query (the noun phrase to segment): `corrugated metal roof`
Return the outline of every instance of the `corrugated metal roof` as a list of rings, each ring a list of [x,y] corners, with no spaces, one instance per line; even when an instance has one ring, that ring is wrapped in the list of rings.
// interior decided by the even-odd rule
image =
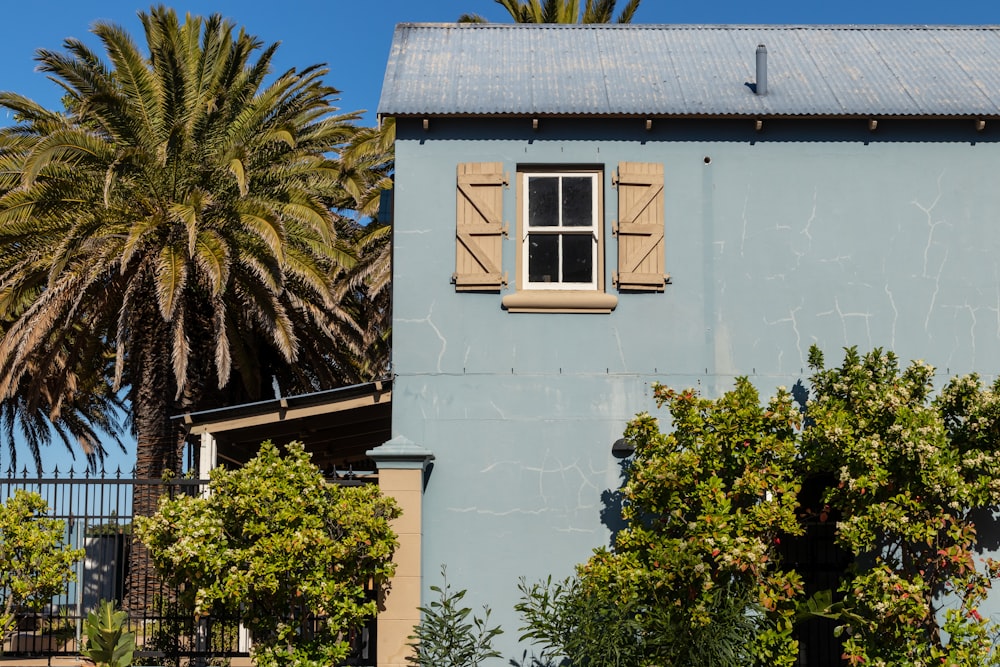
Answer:
[[[379,115],[604,115],[741,116],[899,116],[1000,117],[1000,26],[767,26],[400,24],[396,28],[378,109]],[[754,83],[756,45],[765,43],[768,53],[768,94],[758,97],[749,84]]]

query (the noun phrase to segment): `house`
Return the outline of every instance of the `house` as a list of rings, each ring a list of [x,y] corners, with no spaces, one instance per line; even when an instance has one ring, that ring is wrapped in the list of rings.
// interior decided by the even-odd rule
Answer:
[[[612,493],[621,483],[614,445],[634,413],[655,410],[648,386],[655,381],[717,395],[747,374],[764,394],[807,378],[806,350],[814,343],[835,357],[842,346],[881,347],[938,364],[941,377],[975,370],[988,377],[1000,367],[1000,28],[989,27],[868,26],[605,26],[402,24],[396,28],[378,112],[397,121],[394,222],[392,447],[423,470],[422,522],[407,555],[419,576],[389,594],[402,610],[430,601],[444,563],[452,586],[469,589],[470,607],[488,603],[504,629],[497,666],[522,657],[514,606],[519,578],[564,577],[597,546],[607,544],[616,522]],[[394,638],[380,626],[380,665],[403,665],[402,621]]]

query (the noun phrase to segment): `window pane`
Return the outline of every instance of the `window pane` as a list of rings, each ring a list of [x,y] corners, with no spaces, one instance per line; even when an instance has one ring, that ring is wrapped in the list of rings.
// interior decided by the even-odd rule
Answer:
[[[563,252],[563,282],[588,283],[593,282],[593,240],[590,234],[567,234],[562,236]]]
[[[558,225],[558,177],[528,177],[528,226],[553,226]]]
[[[588,177],[565,177],[562,182],[562,196],[563,226],[590,226],[592,222],[592,214],[593,180]]]
[[[559,282],[558,268],[559,264],[559,235],[531,234],[528,238],[528,282]]]

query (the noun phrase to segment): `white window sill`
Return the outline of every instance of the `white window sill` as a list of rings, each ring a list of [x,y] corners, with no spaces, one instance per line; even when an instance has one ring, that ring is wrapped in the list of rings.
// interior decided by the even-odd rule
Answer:
[[[512,293],[504,296],[502,302],[503,307],[510,312],[585,313],[610,313],[617,305],[617,296],[597,291],[541,290],[526,290]]]

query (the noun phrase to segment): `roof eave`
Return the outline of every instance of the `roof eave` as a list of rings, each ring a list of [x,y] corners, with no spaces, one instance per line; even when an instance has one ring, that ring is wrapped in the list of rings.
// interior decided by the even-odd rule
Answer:
[[[752,113],[741,112],[729,114],[721,113],[706,113],[702,114],[686,113],[574,113],[552,112],[501,112],[497,113],[427,112],[386,112],[378,112],[378,121],[390,117],[395,118],[478,119],[526,119],[537,118],[560,119],[632,119],[677,120],[689,119],[710,120],[772,120],[776,119],[789,120],[866,120],[871,119],[890,120],[1000,120],[1000,114],[963,113],[959,114],[860,113],[856,114],[832,113],[788,114],[770,112]]]

